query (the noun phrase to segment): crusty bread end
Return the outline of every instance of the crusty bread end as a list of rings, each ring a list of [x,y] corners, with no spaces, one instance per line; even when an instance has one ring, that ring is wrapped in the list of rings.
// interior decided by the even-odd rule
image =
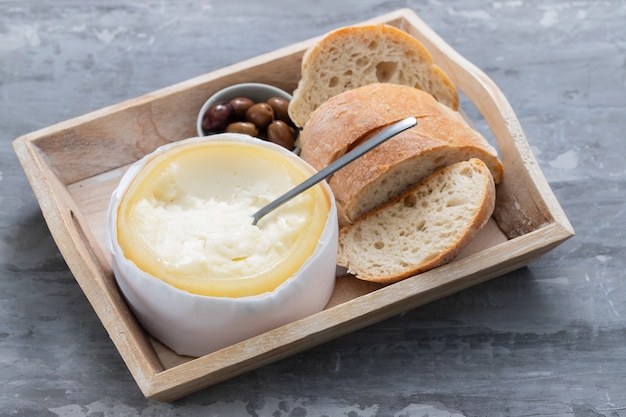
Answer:
[[[411,86],[425,91],[454,110],[458,109],[459,102],[458,93],[455,86],[441,68],[434,64],[431,54],[418,40],[400,29],[384,24],[349,26],[332,31],[305,52],[302,61],[300,82],[289,105],[289,115],[293,122],[300,127],[305,125],[313,111],[328,99],[344,91],[372,83],[390,83]]]

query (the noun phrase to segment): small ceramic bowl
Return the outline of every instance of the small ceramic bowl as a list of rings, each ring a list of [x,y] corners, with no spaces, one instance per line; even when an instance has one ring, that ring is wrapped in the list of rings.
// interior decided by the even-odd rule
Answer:
[[[292,97],[290,94],[281,89],[268,84],[258,83],[243,83],[230,86],[220,90],[214,94],[204,103],[199,112],[197,119],[197,133],[199,137],[206,136],[207,134],[202,127],[202,120],[204,115],[209,108],[215,104],[220,102],[229,101],[234,98],[241,97],[246,97],[255,102],[264,102],[273,97],[279,97],[291,102]]]
[[[166,184],[172,184],[171,177],[158,172],[156,177],[146,177],[155,166],[156,162],[183,149],[223,143],[241,145],[252,148],[250,155],[258,155],[268,151],[280,159],[271,159],[269,166],[285,164],[282,172],[278,167],[276,175],[284,175],[285,166],[294,166],[308,177],[316,171],[303,160],[280,146],[245,135],[225,133],[199,138],[193,138],[163,146],[132,165],[126,173],[113,193],[107,213],[106,242],[111,253],[113,270],[120,289],[139,322],[150,334],[180,355],[201,356],[318,312],[326,306],[334,289],[336,264],[338,226],[335,202],[329,186],[324,181],[315,196],[324,196],[324,210],[316,211],[322,220],[319,236],[299,236],[297,241],[309,240],[314,251],[300,263],[296,263],[295,271],[273,290],[258,294],[236,297],[198,294],[171,284],[139,267],[137,262],[128,258],[122,244],[124,231],[120,228],[120,218],[125,216],[125,202],[138,192],[145,178],[166,178]],[[213,163],[205,164],[202,159],[197,169],[193,168],[183,176],[193,181],[175,189],[206,190],[203,177],[220,174],[211,171]],[[236,176],[244,185],[250,182],[264,183],[265,174],[256,175],[249,158],[236,163]],[[188,167],[183,160],[173,159],[177,166]],[[224,190],[233,185],[222,180],[220,189]],[[276,221],[271,213],[259,221]]]

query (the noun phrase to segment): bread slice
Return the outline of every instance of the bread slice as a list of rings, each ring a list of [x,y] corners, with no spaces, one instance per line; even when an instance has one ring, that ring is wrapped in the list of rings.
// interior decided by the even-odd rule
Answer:
[[[330,99],[316,110],[300,135],[301,157],[319,170],[343,155],[383,127],[409,116],[418,117],[418,125],[398,135],[336,172],[329,181],[337,202],[340,226],[348,225],[365,213],[394,197],[442,167],[471,158],[479,158],[488,166],[496,183],[500,183],[503,177],[503,167],[496,151],[481,134],[471,128],[458,112],[452,110],[438,102],[430,95],[416,88],[386,83],[375,83],[344,92]]]
[[[339,234],[338,263],[360,279],[382,283],[391,283],[428,270],[450,261],[465,247],[488,221],[493,212],[495,203],[495,186],[490,172],[483,162],[476,158],[443,168],[403,194],[358,219],[353,225],[342,228]]]
[[[331,32],[306,51],[303,57],[301,67],[301,78],[289,106],[289,115],[293,122],[302,128],[313,111],[328,99],[346,90],[373,83],[382,82],[406,85],[424,90],[452,109],[457,110],[459,102],[458,93],[453,83],[441,69],[433,63],[432,56],[420,42],[405,32],[392,26],[382,24],[349,26]]]

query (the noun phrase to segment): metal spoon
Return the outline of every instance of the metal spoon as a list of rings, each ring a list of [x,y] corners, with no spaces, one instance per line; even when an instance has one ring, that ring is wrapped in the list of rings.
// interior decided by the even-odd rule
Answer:
[[[253,214],[253,225],[257,225],[258,221],[264,216],[270,212],[329,176],[343,167],[392,137],[416,125],[418,120],[414,117],[409,117],[390,125],[368,140],[332,163],[278,198],[272,201]]]

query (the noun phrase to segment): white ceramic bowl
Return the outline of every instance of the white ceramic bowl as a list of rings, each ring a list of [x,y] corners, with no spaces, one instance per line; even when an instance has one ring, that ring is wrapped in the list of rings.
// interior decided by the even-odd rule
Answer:
[[[255,102],[264,102],[273,97],[279,97],[291,102],[292,96],[283,90],[272,85],[260,83],[242,83],[227,87],[218,91],[209,98],[203,105],[198,113],[196,129],[199,137],[207,135],[202,126],[202,120],[204,115],[209,108],[215,104],[233,99],[239,97],[246,97]]]
[[[135,263],[125,257],[117,236],[117,219],[120,202],[131,182],[151,159],[178,146],[204,141],[223,140],[242,142],[271,149],[314,174],[314,169],[294,154],[277,145],[244,135],[234,134],[218,134],[200,138],[194,138],[164,146],[132,165],[123,177],[112,196],[107,215],[106,242],[111,253],[114,273],[121,291],[138,320],[150,334],[181,355],[201,356],[318,312],[324,308],[331,296],[335,281],[338,225],[335,202],[330,188],[325,182],[321,184],[330,201],[330,209],[322,234],[312,255],[303,263],[298,271],[273,291],[258,295],[233,298],[198,295],[177,288],[139,269]]]

